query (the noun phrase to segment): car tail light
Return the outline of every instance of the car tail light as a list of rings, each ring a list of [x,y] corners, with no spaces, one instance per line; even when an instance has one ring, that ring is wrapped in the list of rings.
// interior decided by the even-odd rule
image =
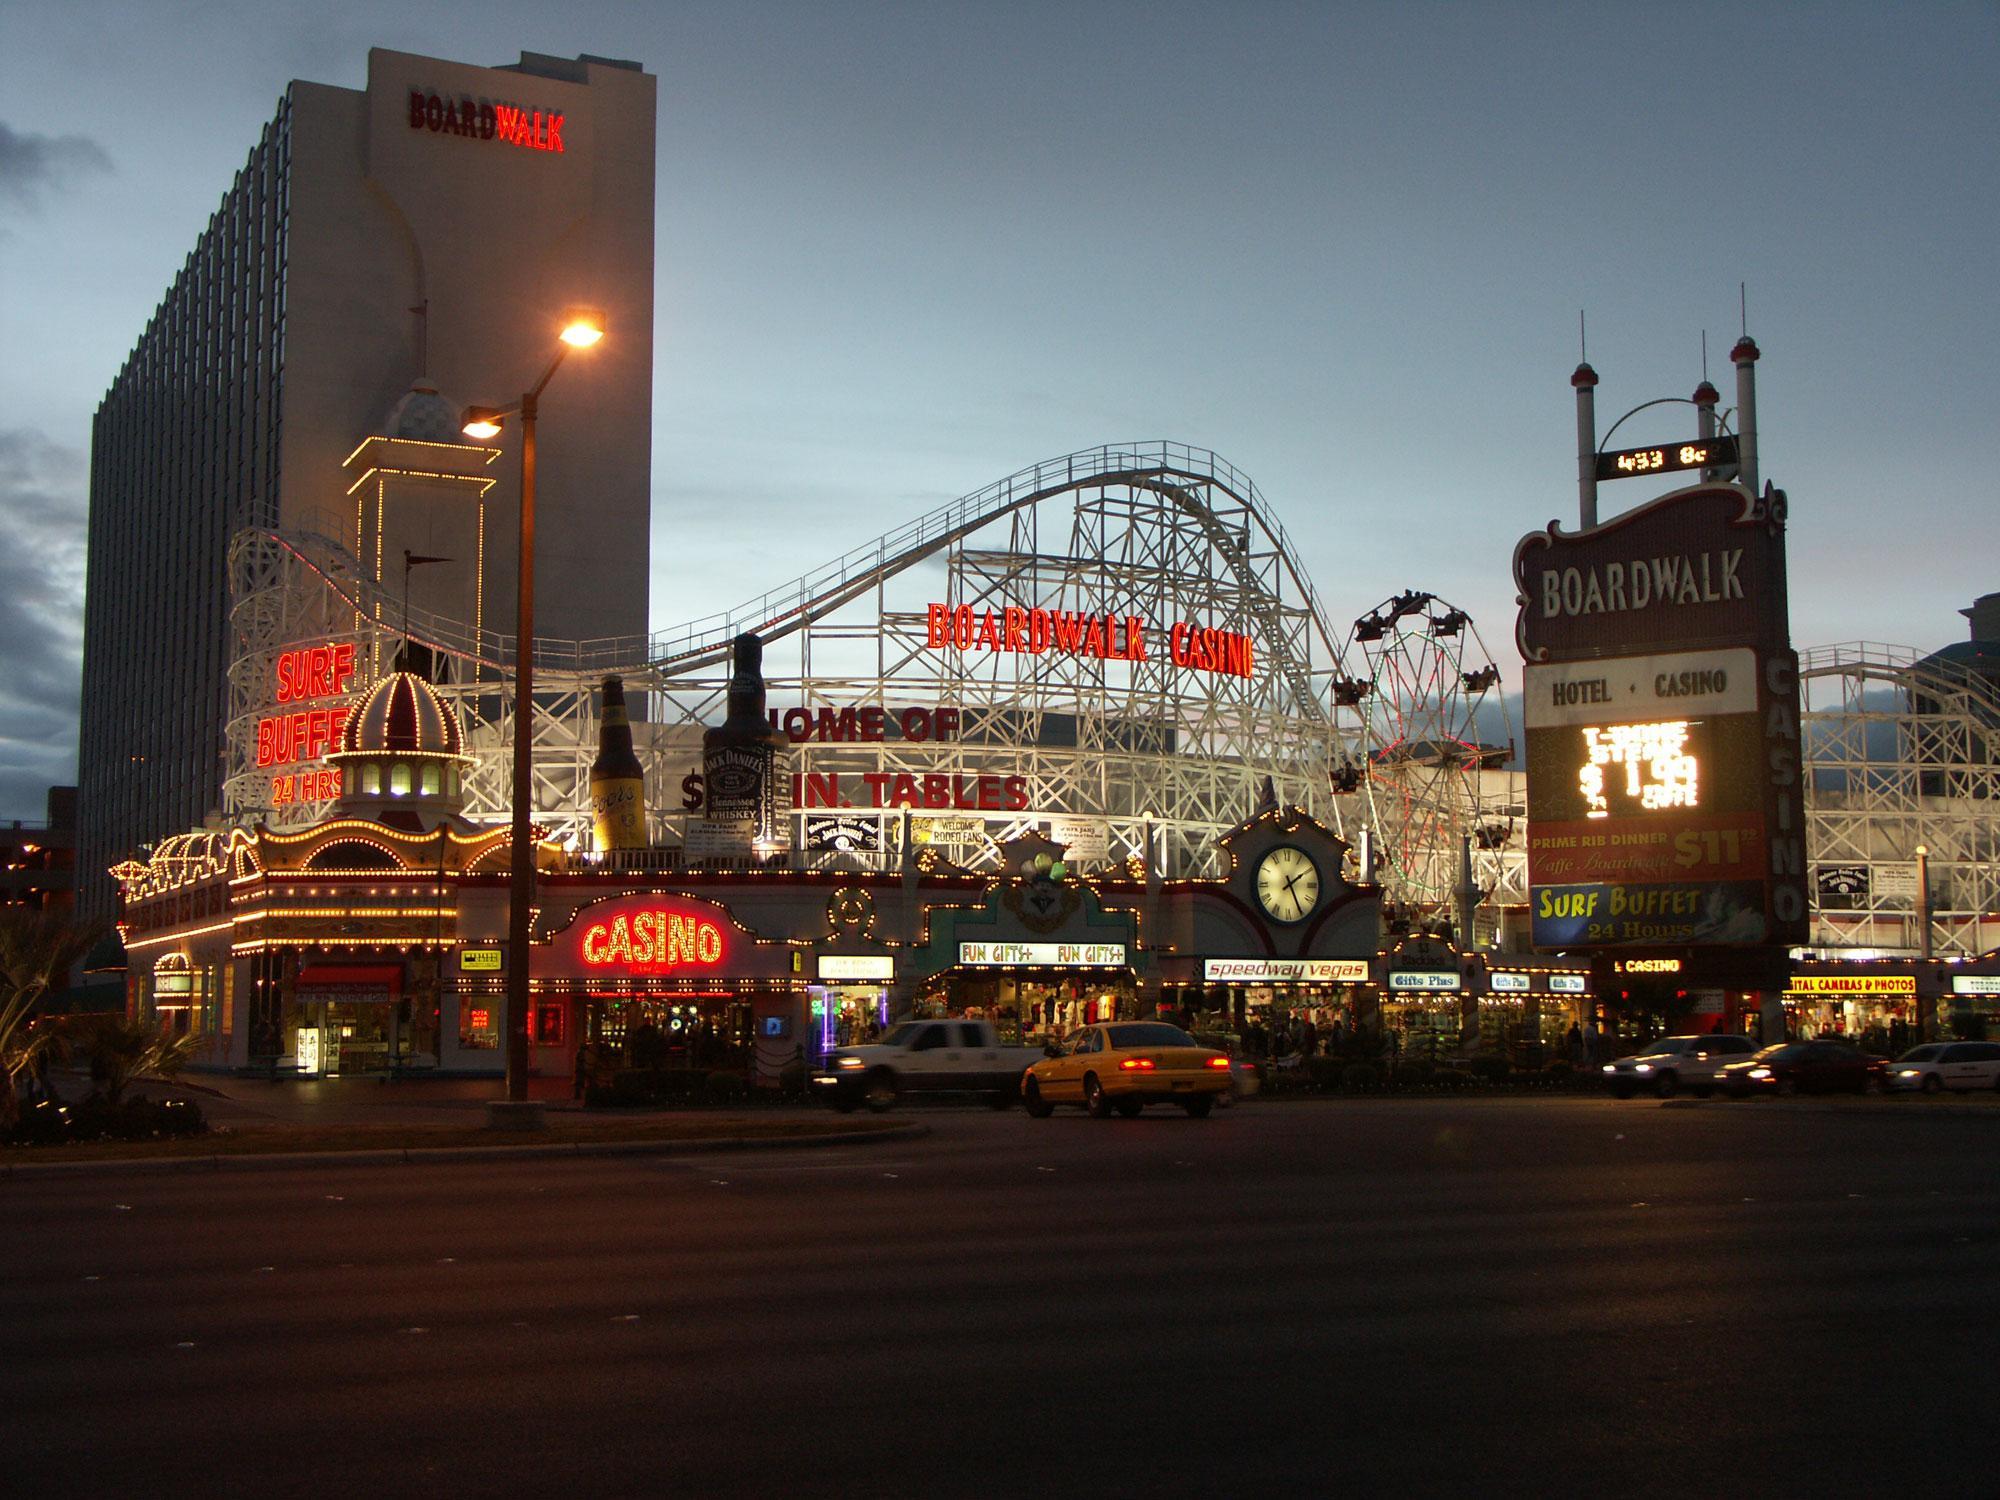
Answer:
[[[1207,1060],[1206,1066],[1213,1069],[1228,1070],[1231,1065],[1230,1060],[1225,1056],[1213,1056]]]
[[[1121,1061],[1119,1065],[1121,1070],[1130,1071],[1153,1071],[1156,1067],[1154,1060],[1147,1058],[1128,1058]]]

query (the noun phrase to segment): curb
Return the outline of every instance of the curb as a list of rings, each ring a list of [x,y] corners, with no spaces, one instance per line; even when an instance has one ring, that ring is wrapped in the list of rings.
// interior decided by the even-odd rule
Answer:
[[[155,1174],[273,1170],[305,1168],[473,1163],[514,1160],[662,1155],[789,1148],[804,1149],[918,1139],[932,1134],[927,1125],[907,1124],[884,1130],[791,1137],[730,1137],[694,1140],[660,1140],[544,1143],[500,1146],[472,1146],[194,1156],[149,1159],[133,1158],[69,1162],[9,1163],[0,1166],[0,1179],[124,1172]]]

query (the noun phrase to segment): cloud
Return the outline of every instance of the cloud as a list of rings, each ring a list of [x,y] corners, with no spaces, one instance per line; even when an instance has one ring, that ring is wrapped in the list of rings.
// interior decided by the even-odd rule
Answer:
[[[8,542],[0,551],[0,816],[40,818],[48,785],[73,779],[82,647],[82,602],[86,555],[87,465],[83,452],[54,443],[37,430],[0,430],[0,533]]]
[[[59,191],[83,175],[113,170],[111,159],[97,142],[84,135],[49,136],[20,132],[0,121],[0,198],[31,209],[40,207],[44,193]]]

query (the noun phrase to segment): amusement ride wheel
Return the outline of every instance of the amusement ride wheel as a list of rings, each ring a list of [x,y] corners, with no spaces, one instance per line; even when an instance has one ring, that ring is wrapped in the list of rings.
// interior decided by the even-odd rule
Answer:
[[[1461,840],[1470,836],[1483,848],[1480,771],[1498,769],[1512,753],[1512,736],[1498,670],[1467,612],[1430,593],[1406,590],[1356,619],[1351,643],[1367,666],[1366,681],[1346,684],[1364,721],[1365,773],[1356,789],[1367,797],[1368,820],[1377,835],[1384,893],[1402,909],[1426,915],[1449,913],[1459,881]]]

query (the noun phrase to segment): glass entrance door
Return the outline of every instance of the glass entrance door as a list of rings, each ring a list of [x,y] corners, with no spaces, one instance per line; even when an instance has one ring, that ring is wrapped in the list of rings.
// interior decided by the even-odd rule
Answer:
[[[394,1006],[388,1002],[328,1002],[324,1036],[325,1055],[324,1068],[327,1073],[349,1074],[388,1071]]]

